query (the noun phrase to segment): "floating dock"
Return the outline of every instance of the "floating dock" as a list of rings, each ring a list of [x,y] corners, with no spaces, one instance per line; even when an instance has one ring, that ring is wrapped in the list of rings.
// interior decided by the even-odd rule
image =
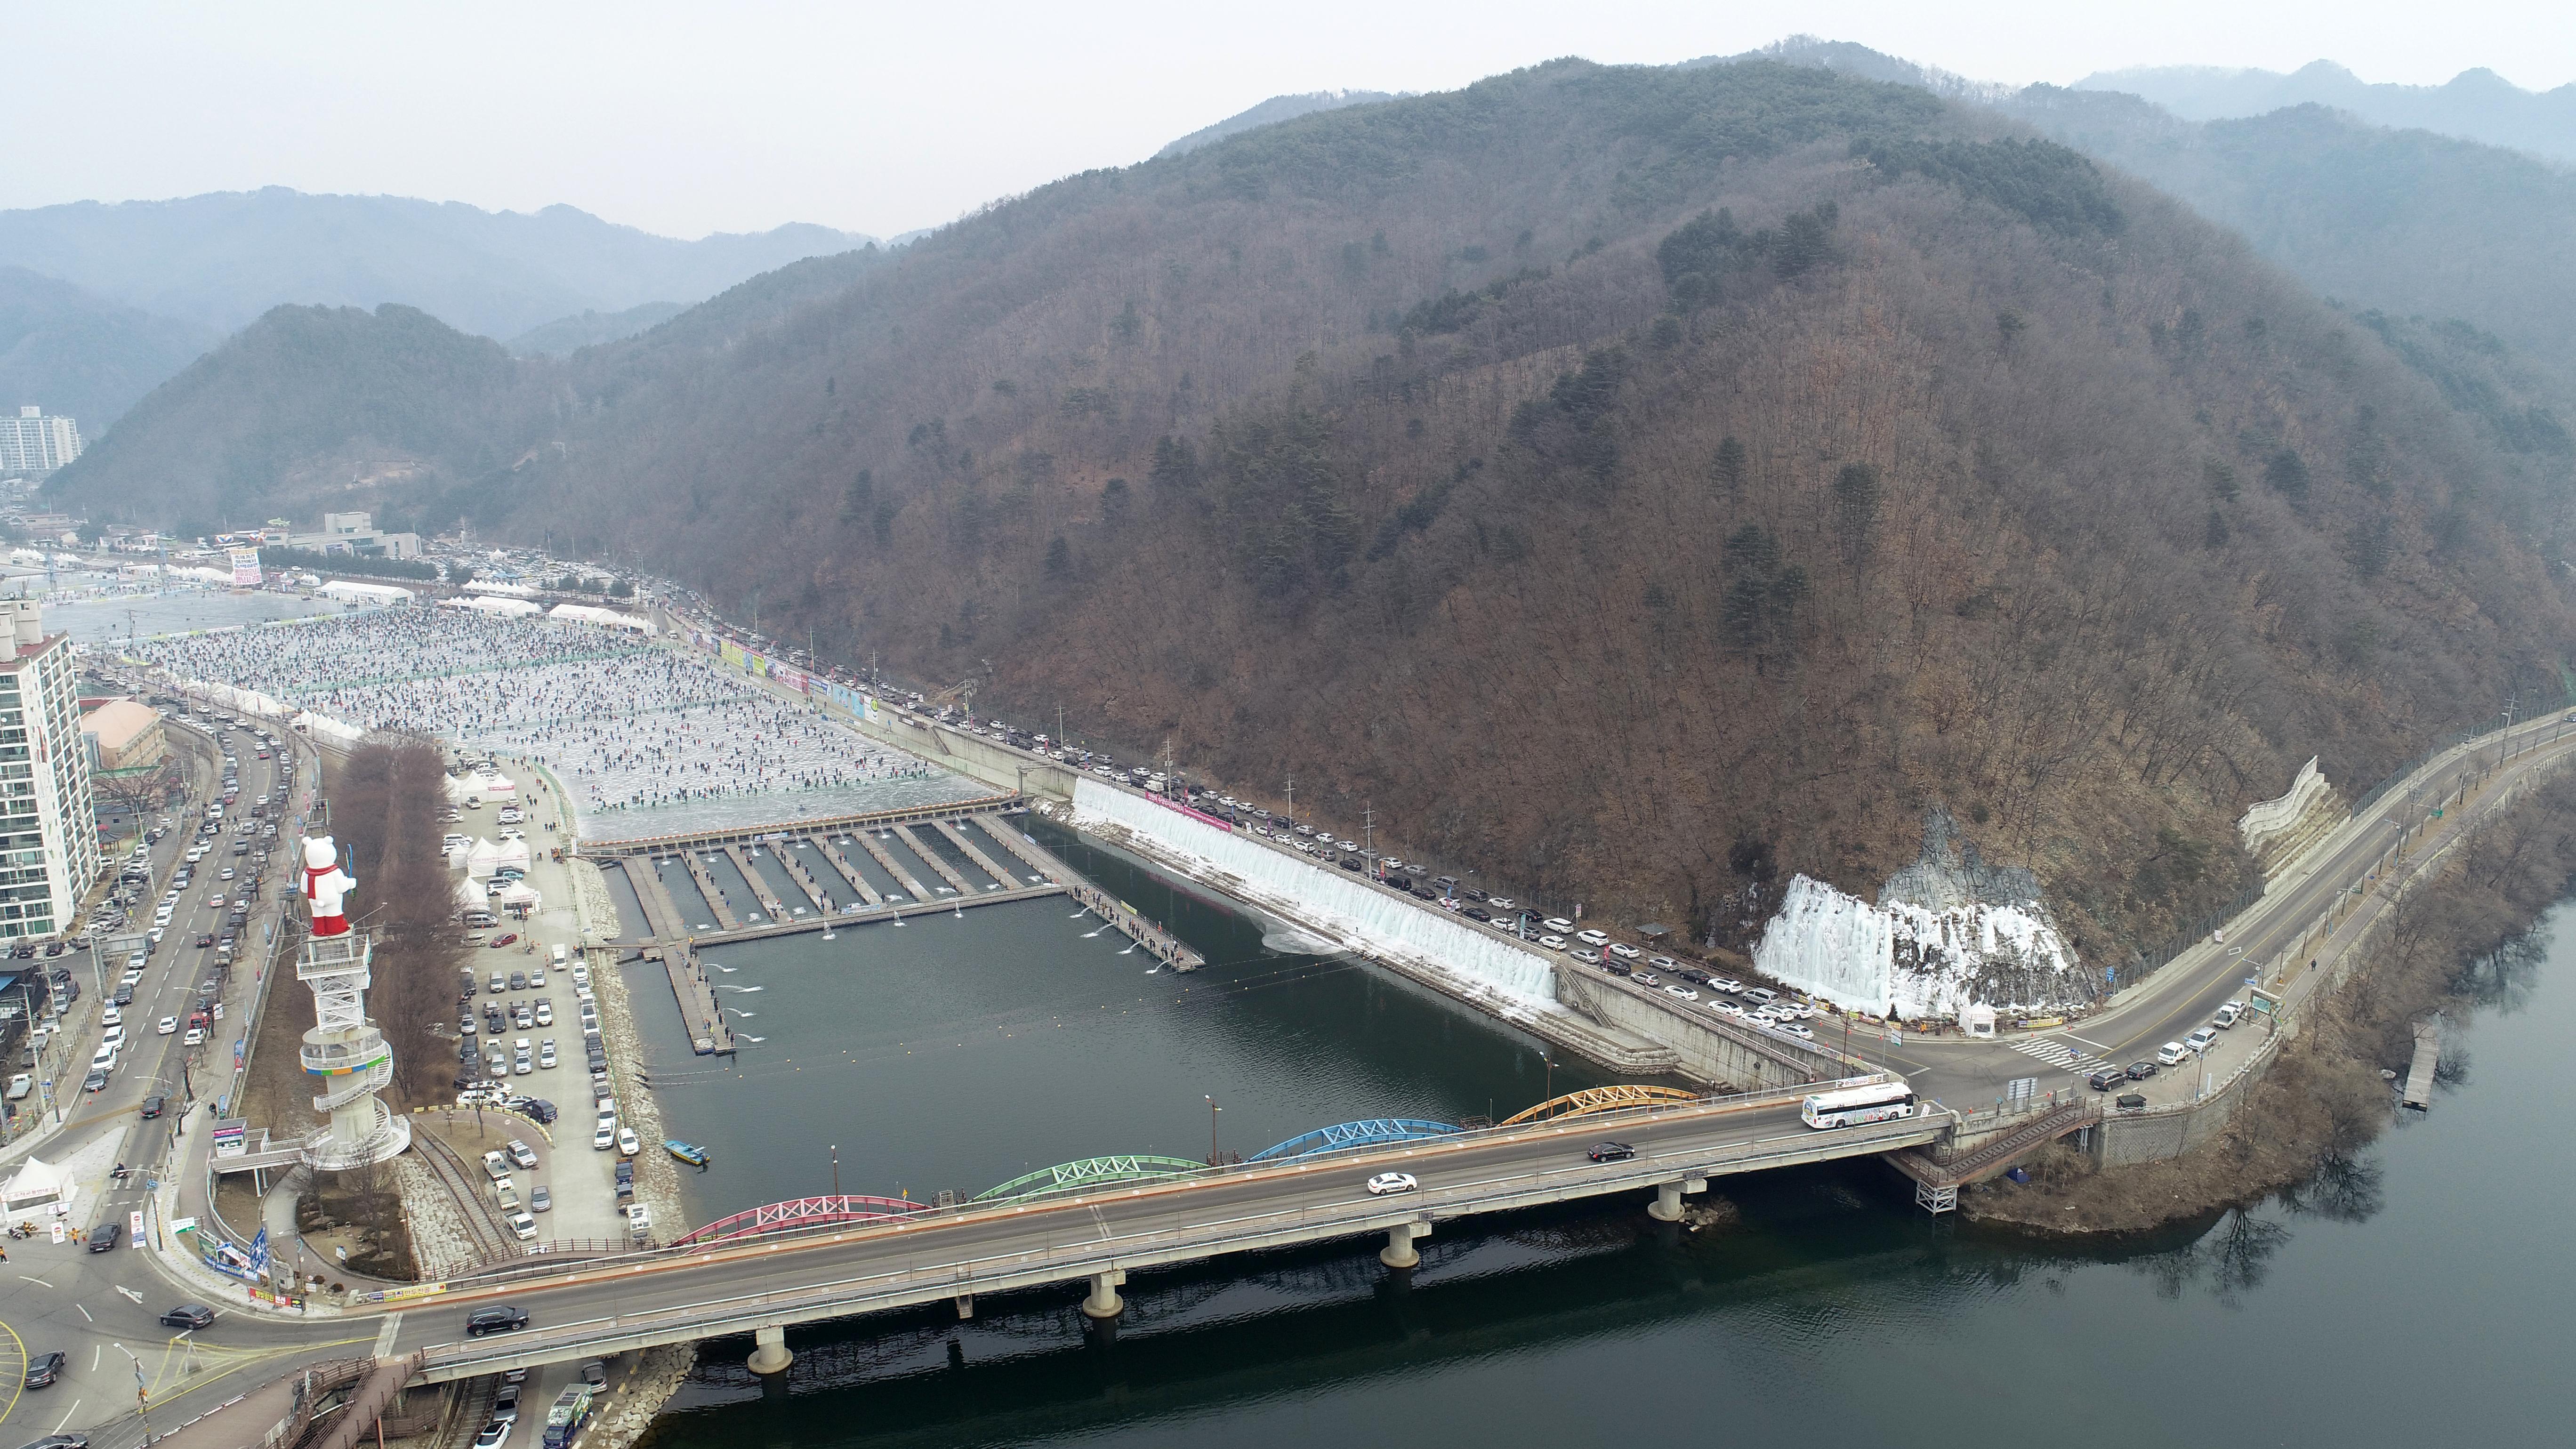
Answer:
[[[2411,1063],[2401,1094],[2402,1106],[2419,1111],[2427,1110],[2438,1064],[2441,1034],[2441,1018],[2437,1015],[2414,1026],[2415,1044]]]
[[[643,953],[664,965],[696,1053],[730,1054],[734,1039],[697,956],[702,949],[1065,894],[1074,896],[1111,926],[1181,973],[1199,969],[1205,959],[1169,932],[1090,883],[1018,829],[1015,820],[982,801],[768,830],[637,842],[585,843],[584,856],[623,869],[647,918],[641,924]],[[809,848],[822,866],[809,881],[801,864],[789,867],[804,902],[771,899],[774,884],[757,870],[748,850],[771,849],[785,861],[798,846]],[[686,869],[715,919],[712,931],[688,921],[654,866],[675,859]],[[738,913],[705,864],[707,854],[722,854],[742,873],[766,919],[751,922]],[[910,897],[901,900],[881,893],[852,858],[854,846]],[[997,883],[977,890],[940,845],[951,847]],[[887,834],[941,882],[932,885],[880,841]],[[971,821],[999,853],[960,827]],[[825,911],[824,899],[851,902]]]

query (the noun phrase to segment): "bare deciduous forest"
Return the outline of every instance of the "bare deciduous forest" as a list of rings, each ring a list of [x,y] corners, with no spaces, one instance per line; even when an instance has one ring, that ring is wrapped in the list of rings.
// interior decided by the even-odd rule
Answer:
[[[1186,762],[1238,793],[1269,794],[1293,770],[1301,809],[1351,822],[1371,802],[1394,844],[1605,910],[1734,934],[1747,890],[1799,869],[1865,892],[1913,854],[1924,809],[1947,803],[1992,856],[2036,867],[2088,955],[2113,961],[2235,894],[2246,876],[2231,820],[2313,754],[2355,793],[2444,733],[2563,691],[2567,460],[2498,441],[2496,381],[2446,390],[2407,349],[2445,345],[2419,324],[2344,314],[2175,201],[1997,116],[1905,88],[1772,63],[1661,71],[1563,61],[1442,94],[1309,116],[1137,167],[1083,174],[993,206],[891,256],[773,273],[631,342],[519,364],[505,399],[475,394],[489,465],[448,459],[380,497],[422,528],[458,522],[680,577],[738,620],[936,685],[993,666],[980,703]],[[206,506],[268,507],[254,481],[205,477]],[[108,445],[65,475],[115,482]]]

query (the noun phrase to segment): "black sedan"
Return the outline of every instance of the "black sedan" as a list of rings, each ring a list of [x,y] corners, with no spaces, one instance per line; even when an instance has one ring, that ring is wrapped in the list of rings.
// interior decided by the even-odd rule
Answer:
[[[180,1304],[161,1315],[159,1321],[161,1325],[190,1330],[199,1330],[207,1327],[215,1321],[216,1311],[202,1304]]]
[[[60,1351],[50,1351],[29,1357],[24,1378],[24,1388],[33,1390],[51,1386],[58,1382],[67,1365],[67,1355]]]
[[[1599,1163],[1629,1160],[1635,1157],[1635,1149],[1628,1144],[1615,1141],[1604,1141],[1594,1144],[1587,1152],[1588,1161]]]
[[[86,1241],[87,1250],[92,1253],[105,1252],[117,1247],[123,1231],[123,1224],[110,1222],[102,1224],[91,1230]]]

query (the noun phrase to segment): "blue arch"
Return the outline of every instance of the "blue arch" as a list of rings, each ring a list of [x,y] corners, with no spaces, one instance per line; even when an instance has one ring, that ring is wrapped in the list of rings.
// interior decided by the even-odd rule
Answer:
[[[1318,1153],[1454,1134],[1462,1130],[1457,1125],[1416,1119],[1380,1118],[1346,1122],[1308,1132],[1253,1155],[1247,1161],[1276,1161]]]

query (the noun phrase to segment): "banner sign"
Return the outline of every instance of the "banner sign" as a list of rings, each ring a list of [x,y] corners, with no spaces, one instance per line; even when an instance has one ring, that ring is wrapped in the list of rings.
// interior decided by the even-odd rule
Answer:
[[[728,639],[720,642],[718,649],[719,656],[724,662],[738,667],[745,664],[745,654],[736,642]]]
[[[264,577],[257,548],[233,548],[228,552],[233,584],[238,587],[257,587],[263,582]]]

